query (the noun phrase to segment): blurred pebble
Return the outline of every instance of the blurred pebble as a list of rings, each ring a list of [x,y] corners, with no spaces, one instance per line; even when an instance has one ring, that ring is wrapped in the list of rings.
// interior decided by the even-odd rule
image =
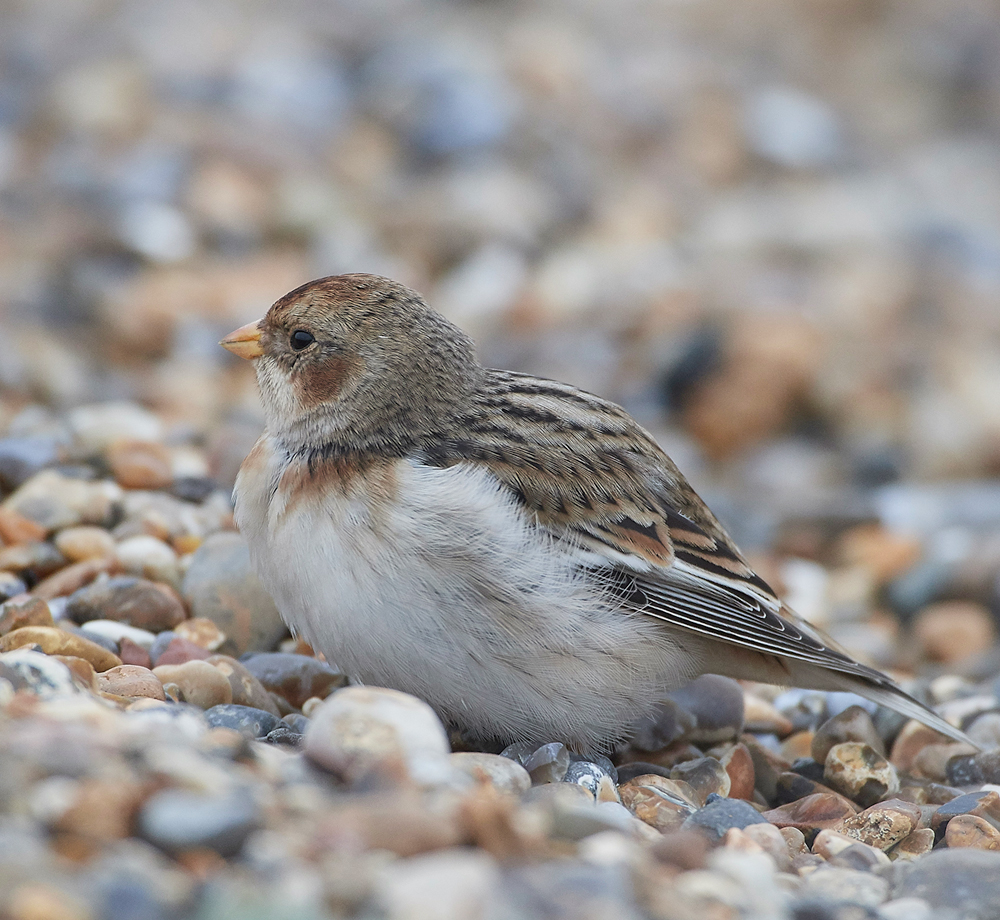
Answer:
[[[996,629],[991,612],[978,602],[956,600],[936,603],[925,607],[917,616],[913,625],[914,632],[923,653],[929,660],[951,664],[992,647],[997,639]]]
[[[56,535],[53,541],[57,549],[71,562],[78,562],[94,558],[103,558],[109,556],[115,551],[116,543],[109,533],[104,528],[92,526],[76,526],[62,529]]]
[[[502,793],[513,795],[521,795],[531,787],[531,779],[526,770],[511,759],[491,754],[476,752],[457,752],[449,755],[449,762],[454,767],[478,782],[485,782]]]
[[[25,482],[3,502],[3,507],[10,509],[36,522],[50,532],[81,524],[103,525],[110,522],[115,504],[120,498],[120,488],[109,482],[91,482],[66,476],[54,470],[43,470]]]
[[[123,402],[108,402],[77,407],[68,414],[67,421],[77,445],[77,449],[82,456],[104,455],[114,442],[132,440],[151,442],[160,442],[163,436],[162,422],[156,415],[133,403]]]
[[[164,644],[156,640],[150,648],[150,656],[155,666],[177,665],[194,660],[202,660],[210,657],[211,653],[200,645],[171,632],[169,636],[169,641]],[[168,635],[162,632],[160,636]]]
[[[92,634],[119,643],[125,638],[145,649],[149,649],[156,639],[155,633],[113,620],[90,620],[81,625],[82,631],[86,634]]]
[[[921,859],[908,865],[909,871],[898,881],[895,893],[899,898],[912,897],[923,899],[939,915],[946,916],[949,911],[954,915],[985,920],[996,913],[996,906],[1000,901],[1000,853],[966,848],[953,849],[949,848],[931,852]]]
[[[184,607],[172,592],[157,583],[145,579],[127,576],[100,579],[74,593],[70,598],[67,607],[67,615],[79,624],[94,619],[106,619],[113,620],[155,633],[173,628],[187,617]]]
[[[446,733],[437,716],[427,704],[411,696],[388,688],[344,687],[328,697],[313,711],[304,741],[305,755],[313,762],[352,783],[373,776],[383,779],[408,779],[420,784],[433,784],[447,777],[449,747]]]
[[[184,575],[182,591],[194,617],[211,619],[234,643],[238,655],[250,651],[270,651],[288,632],[273,602],[251,570],[247,545],[237,533],[217,533],[209,537],[196,551]]]
[[[65,447],[62,439],[56,435],[40,435],[36,436],[10,437],[0,438],[0,485],[6,491],[13,491],[42,469],[56,464],[65,459]]]
[[[143,806],[138,817],[138,829],[141,836],[172,854],[196,848],[207,848],[226,858],[239,853],[248,836],[262,821],[254,796],[243,790],[234,790],[223,795],[213,796],[176,789],[168,789],[154,794]]]
[[[161,489],[169,487],[173,479],[169,452],[163,445],[155,442],[132,440],[118,440],[108,445],[105,455],[113,476],[121,487],[131,489]]]
[[[119,560],[127,573],[179,587],[180,579],[177,554],[174,549],[155,536],[141,535],[122,540],[117,546],[116,552]]]
[[[768,819],[746,802],[741,800],[724,798],[714,794],[709,796],[706,804],[685,820],[682,826],[683,830],[697,828],[707,833],[714,839],[721,839],[729,828],[736,827],[741,829],[756,823],[768,823]]]
[[[98,675],[98,686],[102,691],[123,697],[136,697],[165,700],[162,683],[156,674],[146,668],[127,664],[123,664],[109,669]]]
[[[0,605],[0,635],[4,635],[25,626],[55,626],[48,603],[33,596],[23,601],[8,601]]]
[[[694,790],[700,805],[704,805],[710,795],[728,796],[731,789],[731,781],[725,767],[713,757],[704,757],[681,763],[673,767],[670,772],[671,779],[685,782]]]
[[[223,654],[212,654],[207,659],[208,663],[227,678],[230,684],[233,703],[261,709],[278,716],[282,714],[271,695],[257,677],[241,662]]]
[[[23,580],[11,572],[4,571],[0,571],[0,602],[4,602],[21,594],[27,591],[27,585]]]
[[[825,763],[828,754],[835,745],[845,742],[856,742],[868,745],[877,753],[881,755],[885,754],[884,744],[876,729],[868,712],[859,706],[851,706],[825,722],[818,728],[813,738],[810,752],[813,759],[818,763]]]
[[[24,626],[0,637],[0,652],[7,652],[20,648],[37,646],[47,654],[75,656],[85,659],[98,671],[103,671],[121,664],[121,660],[116,655],[94,642],[82,637],[52,626]]]
[[[277,728],[280,721],[278,717],[260,709],[234,704],[220,704],[205,710],[205,716],[210,727],[217,727],[233,729],[254,738],[262,738]]]

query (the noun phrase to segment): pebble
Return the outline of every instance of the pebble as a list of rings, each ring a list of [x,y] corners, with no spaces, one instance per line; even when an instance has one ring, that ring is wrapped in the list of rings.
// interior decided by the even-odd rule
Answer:
[[[964,794],[956,797],[937,808],[931,818],[931,828],[940,833],[951,819],[958,815],[969,814],[983,818],[1000,829],[1000,793],[991,789],[986,789],[980,791]]]
[[[735,739],[743,731],[745,706],[742,686],[733,679],[712,674],[704,674],[685,686],[670,693],[669,697],[681,710],[689,715],[693,723],[683,736],[693,743],[705,746]]]
[[[251,651],[270,651],[288,632],[273,602],[250,568],[248,547],[239,534],[223,532],[211,535],[194,553],[183,579],[182,592],[190,608],[192,616],[212,620],[232,642],[238,655]]]
[[[155,581],[164,582],[173,586],[180,586],[180,575],[177,555],[173,548],[162,540],[148,535],[140,535],[121,540],[117,545],[117,556],[126,573]]]
[[[0,568],[16,573],[32,583],[37,582],[52,574],[65,565],[66,560],[52,544],[47,542],[29,542],[0,548]]]
[[[890,859],[879,849],[860,841],[855,837],[829,829],[822,829],[816,836],[812,845],[812,851],[816,854],[821,856],[829,862],[833,862],[838,857],[843,858],[846,853],[860,854],[856,857],[859,862],[867,863],[866,865],[844,866],[848,868],[865,868],[872,869],[890,866]]]
[[[452,766],[477,782],[487,783],[499,792],[510,795],[521,795],[531,787],[531,778],[523,767],[511,759],[492,754],[477,752],[457,752],[449,755],[448,761]]]
[[[104,453],[113,477],[122,488],[154,490],[168,488],[173,481],[170,454],[163,445],[154,441],[128,440],[116,440],[107,446]]]
[[[952,600],[929,605],[920,611],[913,623],[914,634],[920,645],[922,653],[930,660],[948,664],[953,664],[993,646],[997,640],[997,631],[992,615],[985,605],[972,601]]]
[[[619,796],[615,782],[604,767],[595,763],[587,761],[574,761],[569,766],[561,782],[580,785],[590,791],[598,801],[618,801]]]
[[[704,805],[710,795],[728,796],[731,788],[731,782],[724,766],[715,758],[703,757],[676,765],[670,770],[670,778],[687,783],[695,791],[699,804]]]
[[[119,644],[125,638],[145,649],[149,649],[156,639],[156,635],[148,630],[140,629],[118,621],[110,620],[89,620],[81,626],[81,631]]]
[[[48,655],[62,655],[82,658],[90,663],[96,671],[103,671],[121,664],[121,660],[114,654],[95,642],[56,627],[44,626],[24,626],[0,637],[0,652],[8,652],[19,648],[36,646]]]
[[[2,507],[12,510],[34,521],[50,532],[82,524],[103,525],[110,522],[116,502],[120,500],[120,489],[112,483],[102,481],[92,482],[66,476],[54,470],[43,470],[24,483],[14,492],[4,500]]]
[[[65,450],[61,437],[49,435],[6,437],[0,438],[0,485],[6,492],[14,491],[32,476],[46,467],[55,465],[65,459]]]
[[[280,720],[277,716],[263,710],[236,704],[220,704],[205,710],[205,716],[210,727],[233,729],[254,738],[263,738],[278,727]]]
[[[233,702],[237,704],[262,709],[278,716],[282,715],[272,696],[258,679],[243,663],[225,655],[216,654],[208,656],[207,661],[229,680],[232,693]]]
[[[0,635],[5,635],[19,628],[27,626],[55,626],[49,605],[45,601],[35,597],[30,597],[22,601],[8,601],[0,605]]]
[[[885,747],[868,712],[860,706],[850,706],[822,724],[814,734],[810,750],[813,760],[820,764],[824,764],[831,749],[834,745],[846,742],[857,742],[868,745],[880,755],[885,755]]]
[[[562,782],[569,768],[571,758],[569,750],[562,743],[554,742],[539,747],[524,761],[524,768],[529,774],[533,785]]]
[[[237,789],[222,795],[206,795],[179,789],[168,789],[154,794],[146,801],[138,815],[138,832],[144,838],[172,855],[198,848],[209,849],[224,857],[232,857],[239,854],[247,838],[261,824],[261,815],[253,794]]]
[[[389,689],[356,686],[343,688],[333,693],[314,710],[304,740],[304,752],[310,760],[353,784],[369,777],[385,780],[408,779],[420,785],[432,785],[447,778],[449,748],[446,731],[435,713],[426,703],[406,694]]]
[[[714,839],[721,839],[729,828],[735,827],[742,829],[752,824],[767,823],[768,819],[745,801],[734,799],[729,799],[713,794],[708,797],[707,803],[686,819],[682,825],[683,829],[697,828],[707,833]]]
[[[894,894],[899,898],[912,897],[923,899],[934,911],[952,911],[955,915],[972,920],[990,920],[996,916],[996,906],[1000,901],[1000,853],[970,848],[949,848],[934,851],[906,866],[908,870],[897,884]]]
[[[176,665],[193,660],[211,658],[211,653],[201,646],[170,631],[169,633],[160,633],[157,640],[150,648],[150,656],[155,665]],[[168,641],[160,643],[159,638],[169,635]]]
[[[73,675],[64,663],[44,653],[35,651],[30,648],[21,648],[10,652],[0,653],[0,678],[10,683],[14,690],[23,689],[41,698],[47,698],[64,694],[76,693],[78,689],[73,680]]]
[[[70,596],[66,610],[67,616],[81,624],[94,619],[106,619],[113,620],[155,633],[173,628],[186,618],[184,606],[170,590],[155,582],[130,576],[116,576],[99,579],[92,584],[82,588]]]
[[[164,701],[165,697],[162,683],[158,676],[147,668],[128,664],[123,664],[107,670],[98,675],[98,686],[100,690],[118,696],[129,698],[146,698]]]
[[[824,916],[820,912],[833,905],[850,905],[869,910],[874,910],[887,899],[890,889],[888,880],[869,871],[831,866],[822,866],[802,878],[798,892],[798,911],[805,916],[809,916],[804,902],[811,904],[813,916]]]
[[[53,542],[57,549],[71,562],[80,562],[91,559],[103,559],[113,554],[116,548],[115,540],[108,531],[103,528],[94,526],[75,526],[62,529],[55,535]]]
[[[5,602],[27,591],[27,585],[25,581],[10,572],[0,571],[0,602]]]
[[[45,527],[9,508],[0,505],[0,537],[6,544],[16,544],[41,541],[46,537],[47,531]]]
[[[896,799],[878,803],[855,815],[846,817],[840,829],[846,835],[883,851],[889,850],[921,825],[922,815],[919,806]]]
[[[180,664],[157,664],[152,672],[163,685],[174,684],[179,688],[183,696],[183,700],[204,710],[223,705],[231,704],[233,700],[232,689],[228,678],[205,660],[190,660]]]
[[[824,776],[828,785],[864,807],[872,804],[888,794],[894,794],[900,791],[900,781],[895,768],[872,747],[861,742],[844,742],[833,746],[827,755],[824,767]]]
[[[915,860],[931,851],[935,843],[935,832],[930,828],[917,828],[895,846],[891,852],[891,858],[895,861],[904,861]]]
[[[948,821],[945,831],[944,839],[947,847],[968,847],[983,850],[1000,850],[1000,830],[982,817],[970,814],[960,814]]]
[[[699,805],[694,791],[682,783],[654,775],[643,775],[627,781],[619,787],[622,804],[640,820],[662,832],[678,831],[687,819],[697,811]]]
[[[750,800],[753,796],[755,788],[755,773],[753,760],[746,745],[739,743],[734,745],[720,757],[720,761],[729,776],[730,784],[729,795],[734,798]]]
[[[347,684],[347,677],[323,661],[311,656],[288,653],[272,652],[252,654],[241,662],[250,673],[259,680],[265,689],[282,697],[294,708],[300,709],[305,701],[311,697],[325,698],[330,692]]]
[[[762,813],[764,817],[779,828],[794,827],[804,832],[825,828],[840,829],[845,819],[856,814],[858,809],[851,801],[840,795],[832,793],[815,793]]]
[[[212,621],[202,618],[192,618],[183,621],[175,626],[173,631],[176,636],[193,643],[210,652],[217,652],[226,642],[227,637]]]

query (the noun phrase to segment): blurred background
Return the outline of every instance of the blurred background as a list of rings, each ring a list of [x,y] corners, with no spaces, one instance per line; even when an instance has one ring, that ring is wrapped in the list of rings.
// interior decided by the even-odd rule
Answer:
[[[250,370],[216,346],[219,338],[307,279],[347,271],[384,273],[411,285],[477,338],[484,362],[570,381],[622,403],[659,438],[770,578],[792,593],[804,612],[847,610],[840,633],[884,603],[902,617],[936,600],[975,600],[987,631],[997,605],[1000,559],[1000,368],[1000,7],[988,0],[520,0],[293,0],[279,4],[241,0],[1,0],[0,22],[0,425],[11,436],[38,435],[75,405],[112,400],[137,402],[162,418],[169,443],[197,445],[218,482],[227,486],[262,425]],[[861,640],[871,658],[896,635],[889,617]]]

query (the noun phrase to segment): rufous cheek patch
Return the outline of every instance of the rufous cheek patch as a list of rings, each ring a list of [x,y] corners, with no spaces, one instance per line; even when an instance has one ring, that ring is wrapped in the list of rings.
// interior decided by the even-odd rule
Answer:
[[[295,370],[292,379],[300,403],[307,409],[336,398],[340,393],[345,383],[359,369],[359,362],[356,358],[342,357],[329,357],[322,360],[310,362]]]

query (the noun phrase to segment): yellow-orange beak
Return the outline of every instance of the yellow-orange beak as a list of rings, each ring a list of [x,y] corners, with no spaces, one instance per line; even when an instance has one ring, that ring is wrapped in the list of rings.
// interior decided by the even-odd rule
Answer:
[[[239,357],[246,359],[254,359],[259,357],[264,353],[260,343],[261,332],[259,326],[261,321],[254,321],[235,330],[221,340],[220,345]]]

